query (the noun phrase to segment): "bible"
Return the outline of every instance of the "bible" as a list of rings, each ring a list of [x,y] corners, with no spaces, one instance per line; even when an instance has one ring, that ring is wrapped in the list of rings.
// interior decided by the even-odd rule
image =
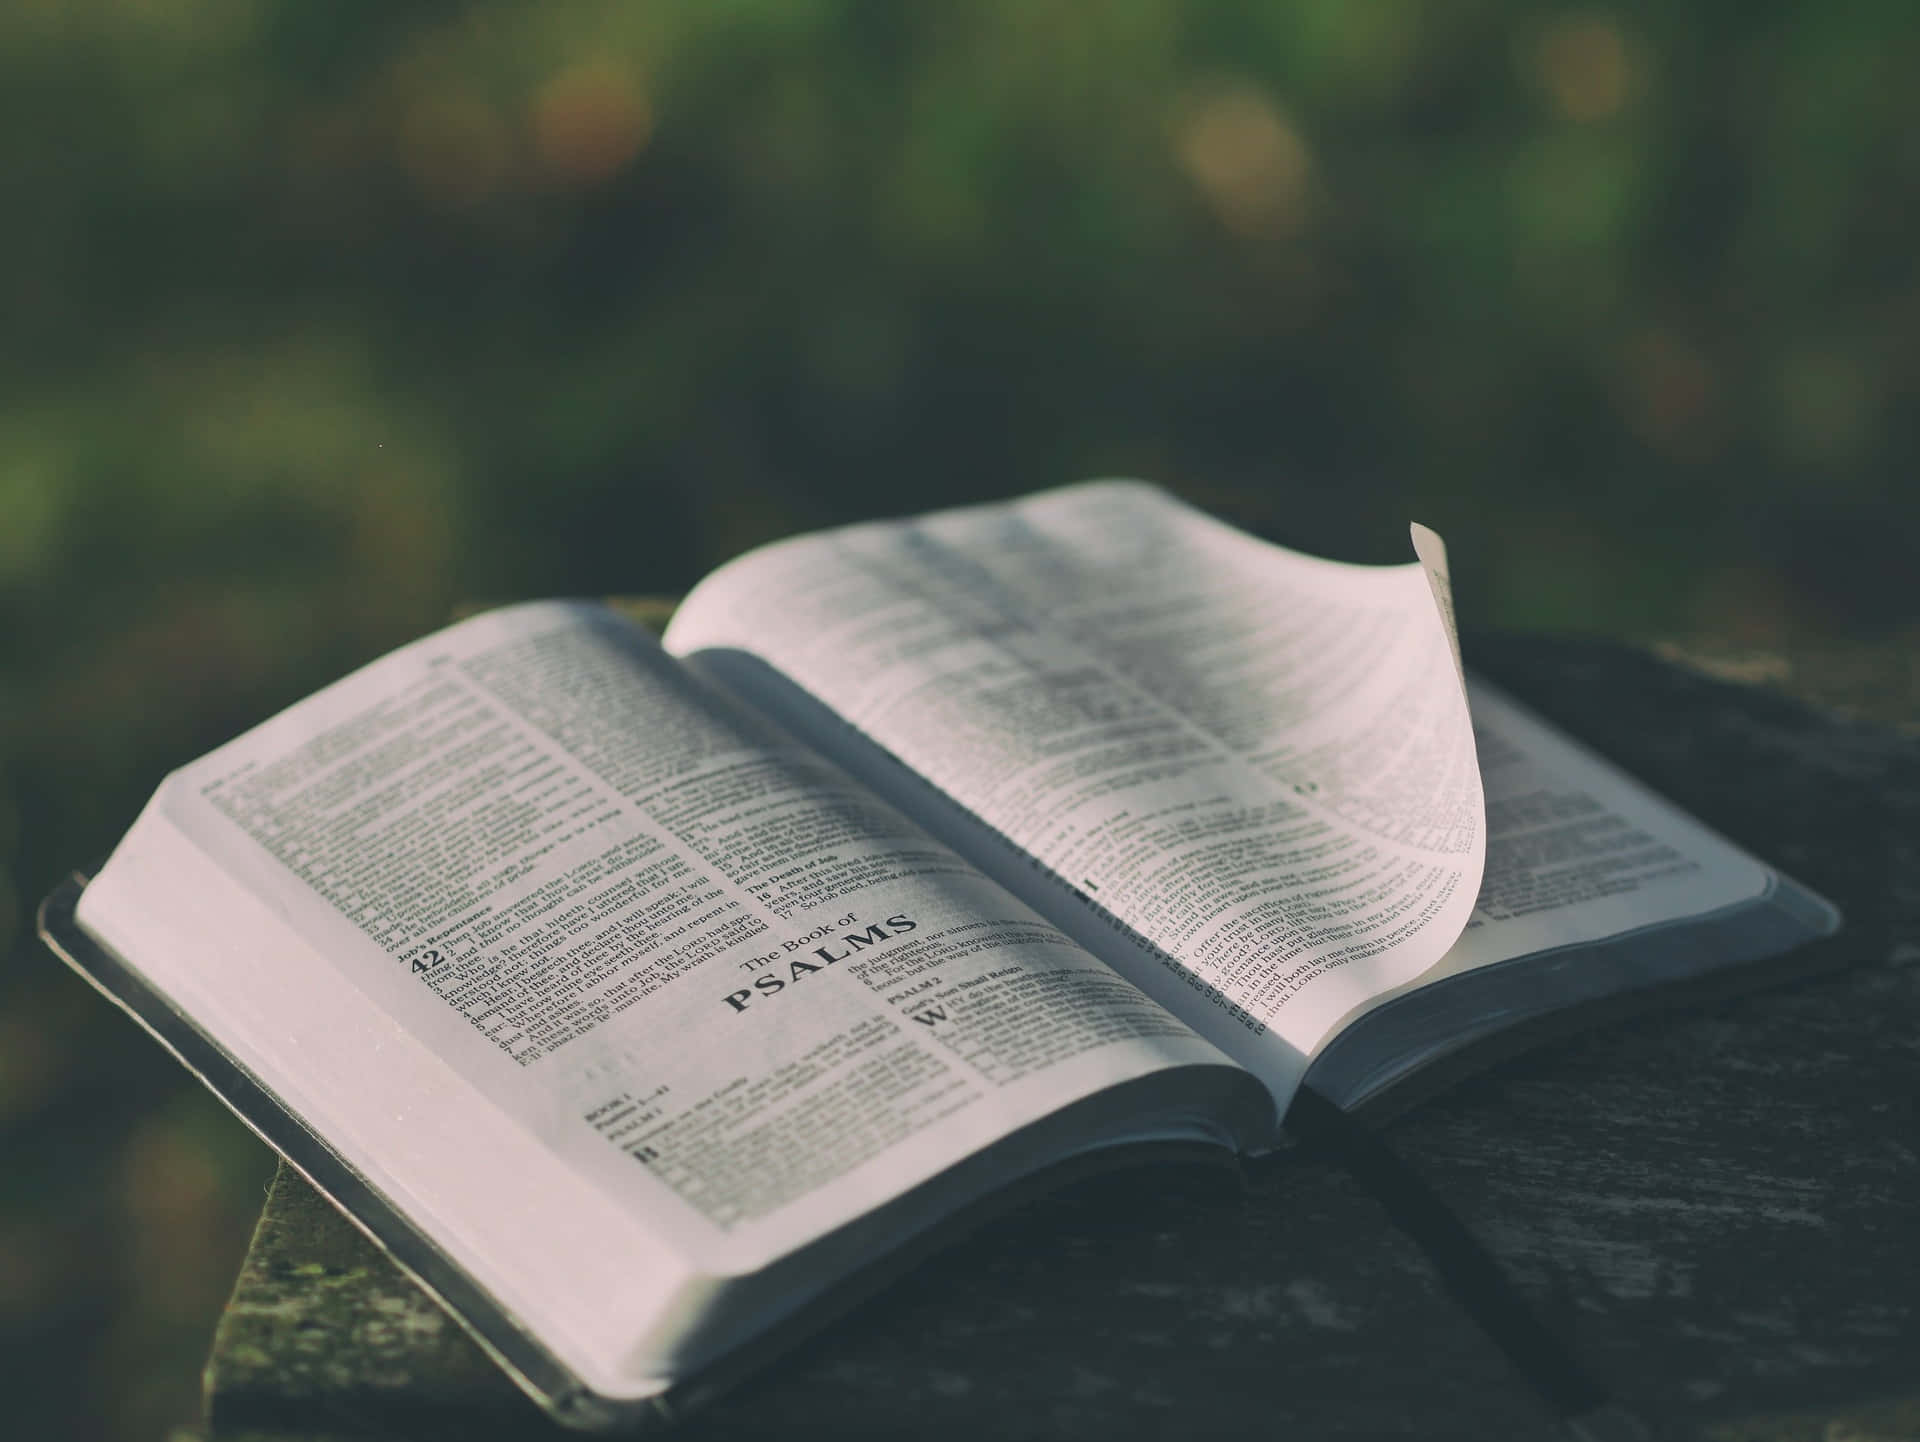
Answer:
[[[1165,1156],[1231,1158],[1273,1152],[1302,1086],[1348,1111],[1383,1112],[1527,1039],[1688,986],[1731,985],[1840,923],[1832,906],[1651,793],[1462,667],[1440,539],[1416,526],[1412,562],[1372,568],[1312,559],[1260,542],[1139,482],[1092,482],[1009,502],[845,528],[768,545],[715,570],[682,602],[661,639],[605,604],[548,600],[484,613],[402,647],[170,775],[106,863],[47,899],[41,930],[59,954],[157,1036],[405,1268],[559,1421],[592,1429],[670,1420],[981,1213],[1081,1172]]]

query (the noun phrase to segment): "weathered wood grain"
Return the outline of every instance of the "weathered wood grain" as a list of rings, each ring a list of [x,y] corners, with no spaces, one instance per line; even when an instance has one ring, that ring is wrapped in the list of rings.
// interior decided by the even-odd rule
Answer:
[[[1606,643],[1481,636],[1468,660],[1711,822],[1841,903],[1850,923],[1832,951],[1846,969],[1769,991],[1609,1026],[1496,1066],[1392,1124],[1389,1139],[1466,1219],[1593,1370],[1665,1437],[1707,1439],[1920,1437],[1920,740]],[[933,1259],[721,1399],[682,1436],[859,1436],[1548,1437],[1552,1421],[1436,1283],[1428,1265],[1338,1169],[1298,1154],[1251,1169],[1242,1185],[1204,1170],[1150,1169],[1081,1185],[1007,1216]],[[299,1180],[282,1172],[217,1340],[207,1379],[215,1438],[522,1437],[551,1430],[441,1314]]]

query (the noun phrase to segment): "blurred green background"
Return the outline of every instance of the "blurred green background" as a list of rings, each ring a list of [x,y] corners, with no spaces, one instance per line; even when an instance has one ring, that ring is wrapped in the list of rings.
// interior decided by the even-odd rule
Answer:
[[[1104,472],[1146,475],[1273,539],[1349,559],[1401,559],[1409,517],[1448,536],[1467,623],[1775,643],[1920,636],[1918,228],[1920,6],[1711,0],[1573,8],[1478,0],[1297,0],[1288,4],[710,0],[697,4],[393,5],[380,0],[11,0],[0,12],[0,1252],[0,1431],[82,1438],[153,1438],[194,1415],[195,1374],[271,1164],[244,1132],[30,940],[32,904],[67,867],[101,857],[166,770],[474,599],[678,589],[744,546],[803,527],[1014,493]]]

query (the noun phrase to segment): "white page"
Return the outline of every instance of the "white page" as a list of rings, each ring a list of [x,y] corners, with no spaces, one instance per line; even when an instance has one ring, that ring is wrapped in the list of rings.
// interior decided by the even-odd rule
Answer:
[[[1476,911],[1464,934],[1421,984],[1513,958],[1709,913],[1764,896],[1772,877],[1768,867],[1545,724],[1491,685],[1474,680],[1470,693],[1488,805],[1488,858]]]
[[[1427,973],[1356,1009],[1331,1036],[1314,1071],[1315,1084],[1343,1105],[1353,1105],[1446,1052],[1543,1014],[1764,955],[1838,925],[1839,916],[1776,918],[1777,942],[1747,924],[1734,941],[1721,928],[1764,912],[1779,880],[1770,868],[1476,677],[1469,684],[1487,799],[1489,855],[1474,917],[1453,948]],[[1817,913],[1824,904],[1808,897],[1804,905]],[[1682,927],[1671,940],[1659,933]]]
[[[1344,1013],[1432,965],[1461,934],[1478,888],[1484,847],[1479,777],[1452,637],[1422,566],[1359,567],[1314,560],[1265,545],[1135,482],[1081,485],[1016,502],[856,527],[776,544],[729,564],[703,582],[679,609],[666,641],[681,656],[739,650],[761,658],[1178,965],[1199,989],[1140,971],[1137,952],[1108,957],[1262,1075],[1283,1099],[1303,1058]]]
[[[168,820],[464,1080],[710,1273],[749,1271],[1084,1094],[1182,1063],[1226,1065],[1219,1053],[966,864],[823,764],[698,687],[645,636],[600,608],[546,603],[478,617],[386,657],[174,775],[156,803]],[[342,1092],[379,1085],[377,1060],[364,1077],[334,1077]],[[275,955],[266,954],[258,984],[270,1013]]]
[[[705,1290],[692,1264],[618,1201],[562,1165],[534,1134],[497,1108],[285,926],[282,919],[171,828],[156,803],[148,807],[110,862],[85,888],[78,917],[87,932],[123,958],[140,958],[139,972],[243,1071],[260,1080],[303,1125],[416,1225],[512,1318],[537,1319],[540,1341],[611,1396],[656,1392],[678,1340],[661,1322],[679,1299]]]

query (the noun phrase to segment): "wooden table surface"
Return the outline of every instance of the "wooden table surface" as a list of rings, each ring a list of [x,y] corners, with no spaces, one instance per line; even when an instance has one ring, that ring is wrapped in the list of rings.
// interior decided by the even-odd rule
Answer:
[[[1531,1051],[1468,1079],[1389,1126],[1387,1136],[1500,1259],[1526,1296],[1596,1374],[1662,1438],[1858,1441],[1920,1437],[1920,734],[1913,729],[1912,655],[1809,663],[1715,654],[1689,665],[1612,643],[1488,635],[1469,639],[1467,660],[1676,800],[1842,905],[1849,925],[1824,956],[1839,969],[1735,999],[1679,1006]],[[1251,1168],[1243,1182],[1206,1170],[1146,1169],[1076,1186],[999,1220],[930,1260],[721,1398],[680,1437],[1042,1437],[1517,1438],[1554,1436],[1554,1422],[1369,1197],[1333,1164],[1300,1154]],[[215,1439],[524,1438],[557,1435],[456,1328],[298,1178],[282,1169],[209,1361],[209,1427]],[[1781,688],[1878,711],[1878,722],[1804,704]]]

